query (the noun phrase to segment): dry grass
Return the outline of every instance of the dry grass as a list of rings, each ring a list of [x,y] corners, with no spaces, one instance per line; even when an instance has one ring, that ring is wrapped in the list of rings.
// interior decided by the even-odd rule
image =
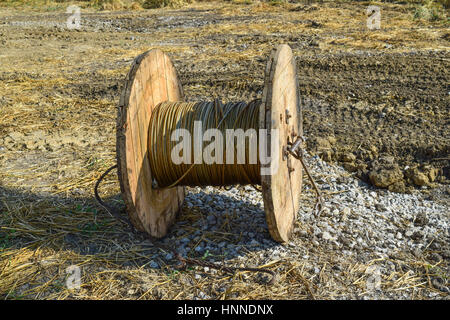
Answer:
[[[27,41],[27,50],[10,48],[1,53],[10,63],[0,63],[0,137],[16,132],[23,135],[21,143],[0,154],[0,298],[9,299],[192,299],[202,292],[214,299],[330,299],[342,297],[358,297],[366,291],[367,270],[376,260],[363,264],[353,259],[345,260],[333,251],[323,248],[311,248],[311,244],[296,242],[298,248],[308,248],[310,258],[288,258],[261,260],[258,252],[246,252],[243,259],[236,257],[227,260],[225,264],[237,266],[246,261],[260,263],[277,272],[278,278],[275,286],[269,286],[257,275],[243,272],[232,275],[204,271],[200,268],[191,268],[185,271],[174,271],[173,262],[160,259],[156,249],[143,239],[131,235],[127,229],[98,208],[93,200],[92,191],[95,181],[105,169],[115,162],[115,124],[117,96],[132,58],[151,47],[159,47],[176,58],[192,57],[191,39],[205,38],[226,32],[244,36],[248,28],[264,34],[323,34],[318,45],[324,50],[352,50],[364,48],[384,48],[385,43],[395,43],[399,51],[411,48],[442,48],[445,44],[441,37],[447,30],[427,28],[429,21],[424,21],[420,34],[408,12],[387,9],[385,14],[389,18],[380,31],[365,32],[360,25],[364,22],[364,7],[358,7],[357,14],[361,19],[349,19],[355,16],[355,9],[350,6],[340,8],[322,7],[302,13],[301,22],[296,17],[295,4],[285,4],[282,9],[287,21],[265,21],[242,25],[232,22],[206,26],[177,28],[145,34],[137,44],[130,47],[123,46],[131,32],[118,35],[101,34],[101,39],[87,32],[81,33],[89,42],[70,49],[61,57],[60,46],[78,38],[68,33],[69,40],[61,40],[59,32],[46,41],[46,48]],[[430,283],[432,275],[441,275],[440,266],[408,256],[402,256],[393,261],[401,266],[397,271],[381,275],[381,288],[388,293],[414,290],[417,298],[430,291],[438,292]],[[214,60],[231,64],[244,61],[248,63],[268,53],[273,44],[266,43],[235,52],[223,50],[219,47],[207,47],[195,56],[195,63],[201,64]],[[246,13],[251,16],[262,16],[274,9],[269,4],[259,3],[244,6],[228,3],[216,11],[223,16]],[[195,232],[191,222],[202,218],[203,213],[185,208],[175,229],[185,234]],[[82,269],[81,290],[68,290],[65,284],[68,276],[65,268],[75,264]],[[102,191],[113,204],[123,206],[116,178],[112,176],[106,180]],[[228,225],[221,230],[201,236],[211,241],[235,241]],[[42,130],[47,143],[38,148],[30,137],[38,130]],[[239,93],[241,83],[236,79],[227,79],[226,83]],[[313,206],[313,193],[304,193],[304,206]],[[191,95],[200,94],[210,87],[188,87]],[[213,9],[215,4],[196,3],[192,7]],[[312,28],[306,20],[315,20],[322,28]],[[160,264],[159,270],[150,266],[152,259]],[[116,3],[112,1],[98,1],[98,6]],[[332,269],[337,265],[341,267],[341,274]],[[248,84],[253,79],[238,79]],[[198,274],[209,276],[199,278]]]
[[[88,201],[64,200],[48,197],[38,198],[34,196],[26,197],[17,192],[12,194],[3,194],[0,246],[0,297],[7,299],[191,299],[202,294],[217,299],[333,299],[345,296],[350,297],[355,290],[361,295],[367,294],[366,283],[371,274],[366,271],[381,260],[376,259],[363,264],[349,259],[344,261],[327,249],[317,249],[310,253],[313,257],[309,259],[293,259],[289,258],[275,259],[259,266],[269,268],[278,274],[275,286],[269,286],[258,276],[244,272],[230,275],[203,270],[197,267],[182,271],[176,271],[171,263],[158,259],[162,269],[155,269],[149,266],[157,251],[141,239],[131,237],[126,228],[96,208]],[[418,261],[413,257],[402,257],[390,261],[403,264],[398,270],[381,275],[380,288],[385,292],[395,293],[414,288],[417,299],[423,290],[433,288],[429,278],[439,273],[439,265],[431,265],[425,261]],[[81,267],[81,289],[67,289],[66,284],[68,275],[66,268],[73,265]],[[197,212],[184,211],[178,229],[187,228],[194,221],[201,218]],[[203,235],[210,241],[223,241],[223,235],[228,230]],[[67,240],[75,237],[82,250],[66,248]],[[245,261],[257,261],[258,252],[248,252]],[[225,262],[229,265],[241,265],[240,259],[230,259]],[[334,265],[338,265],[344,270],[336,276]],[[311,195],[305,194],[304,203],[312,202]],[[319,269],[319,273],[311,272],[311,263]],[[95,244],[95,252],[89,253],[90,244]],[[102,171],[100,166],[96,175]],[[79,188],[86,188],[80,183]],[[198,278],[199,274],[207,277]],[[305,243],[297,245],[309,246]]]
[[[178,7],[194,2],[191,0],[144,0],[144,1],[142,5],[143,7],[148,9],[166,7]]]

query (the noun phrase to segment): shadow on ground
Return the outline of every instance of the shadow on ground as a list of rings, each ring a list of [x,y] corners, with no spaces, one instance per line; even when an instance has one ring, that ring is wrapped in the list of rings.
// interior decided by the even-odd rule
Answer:
[[[165,265],[176,264],[173,255],[154,247],[152,243],[140,234],[133,233],[128,226],[112,217],[96,203],[94,198],[69,198],[46,194],[39,194],[0,187],[0,252],[27,247],[36,248],[48,247],[58,251],[69,250],[79,255],[100,256],[109,262],[126,266],[158,268]],[[182,256],[199,258],[208,261],[224,261],[246,255],[250,252],[279,245],[272,240],[268,232],[263,209],[249,201],[241,200],[223,194],[208,193],[201,190],[197,192],[187,191],[185,202],[175,223],[165,237],[159,240],[163,244],[173,246]],[[120,193],[112,196],[105,197],[104,201],[119,209],[122,215],[127,217]],[[126,254],[130,259],[126,261],[116,259],[118,254]]]

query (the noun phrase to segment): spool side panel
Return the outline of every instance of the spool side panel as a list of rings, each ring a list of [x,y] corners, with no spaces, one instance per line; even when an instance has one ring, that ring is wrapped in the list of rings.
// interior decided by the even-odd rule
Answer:
[[[139,231],[144,231],[144,228],[136,213],[139,209],[135,207],[140,204],[137,200],[137,194],[132,191],[136,190],[137,182],[137,170],[134,161],[130,161],[131,158],[127,155],[132,154],[134,149],[133,144],[133,140],[131,134],[131,130],[128,126],[130,122],[129,119],[129,110],[128,108],[130,96],[133,96],[131,91],[136,73],[141,62],[145,55],[145,53],[135,59],[126,77],[124,88],[120,98],[118,109],[118,114],[116,132],[116,151],[118,167],[118,175],[121,191],[126,207],[127,212],[132,223]]]
[[[293,70],[293,77],[295,78],[295,82],[291,88],[293,97],[295,95],[294,103],[290,107],[290,109],[292,116],[289,126],[290,140],[293,143],[298,136],[303,137],[303,114],[301,106],[299,91],[299,86],[297,72],[297,65],[294,54],[292,57],[290,69]],[[296,171],[291,172],[290,175],[291,190],[293,191],[293,198],[292,200],[294,208],[294,221],[300,208],[300,197],[302,189],[303,179],[303,168],[300,161],[290,156],[291,165]]]
[[[169,227],[174,221],[184,199],[184,189],[180,187],[168,189],[156,190],[152,189],[152,177],[148,157],[148,125],[152,110],[158,103],[167,100],[169,96],[178,100],[182,100],[182,91],[178,81],[174,81],[177,85],[170,87],[166,86],[167,79],[178,78],[172,64],[166,55],[159,50],[151,50],[136,58],[127,77],[126,84],[119,105],[119,112],[117,134],[117,152],[121,189],[130,219],[136,228],[146,232],[155,237],[163,237],[167,232]]]
[[[182,205],[184,198],[184,187],[176,187],[168,189],[152,189],[151,205],[153,210],[147,217],[149,224],[157,227],[157,232],[163,235],[167,234],[168,228],[173,222]],[[161,102],[170,100],[173,101],[182,101],[183,99],[181,84],[178,79],[176,71],[169,57],[160,50],[156,50],[155,57],[149,61],[157,70],[157,78],[152,77],[151,85],[153,86],[154,97],[153,95],[154,105],[152,108]],[[170,82],[176,84],[172,86],[166,85]],[[146,154],[146,160],[148,161],[148,154]],[[146,141],[148,145],[148,134]]]
[[[296,140],[294,134],[302,135],[300,123],[298,88],[295,59],[289,46],[281,45],[271,55],[267,64],[263,97],[263,102],[260,112],[260,127],[268,129],[278,129],[279,137],[274,146],[278,152],[278,160],[271,163],[273,174],[261,176],[266,218],[271,235],[276,241],[283,242],[288,241],[292,231],[295,218],[299,208],[299,199],[302,181],[301,163],[291,157],[283,158],[283,147],[287,146],[287,142]],[[290,115],[289,121],[286,121],[286,109]],[[270,139],[267,143],[269,150],[271,146]],[[288,165],[295,171],[289,172]]]
[[[132,92],[135,94],[131,96],[130,111],[131,118],[129,122],[132,132],[134,151],[130,155],[130,161],[132,161],[131,157],[135,158],[137,171],[138,181],[135,191],[137,193],[138,199],[140,205],[137,213],[146,231],[153,235],[157,231],[154,225],[150,224],[148,217],[152,208],[151,203],[151,194],[152,194],[150,166],[147,157],[147,148],[148,124],[150,119],[152,100],[150,96],[152,91],[151,83],[147,82],[150,76],[149,71],[148,59],[144,59],[141,63],[141,65],[136,74],[135,80],[133,84]]]

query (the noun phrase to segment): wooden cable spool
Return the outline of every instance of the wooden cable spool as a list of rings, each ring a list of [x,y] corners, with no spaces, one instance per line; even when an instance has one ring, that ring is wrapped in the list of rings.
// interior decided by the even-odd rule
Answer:
[[[150,168],[148,146],[150,117],[153,110],[163,101],[183,101],[183,90],[175,68],[169,57],[158,48],[141,54],[135,59],[127,76],[125,86],[119,102],[117,125],[117,155],[118,171],[121,190],[130,220],[137,229],[145,232],[156,238],[164,237],[175,220],[184,200],[184,186],[156,189],[152,187],[152,173]],[[270,55],[265,72],[265,81],[262,99],[259,109],[259,129],[278,129],[279,135],[278,152],[278,168],[273,175],[261,175],[261,182],[266,218],[270,234],[277,242],[285,242],[289,240],[299,205],[299,199],[302,183],[302,170],[301,163],[287,156],[286,149],[295,138],[303,135],[301,107],[300,108],[295,58],[290,47],[286,45],[280,45]],[[267,139],[267,147],[270,151],[271,139]],[[269,165],[273,165],[273,160]]]

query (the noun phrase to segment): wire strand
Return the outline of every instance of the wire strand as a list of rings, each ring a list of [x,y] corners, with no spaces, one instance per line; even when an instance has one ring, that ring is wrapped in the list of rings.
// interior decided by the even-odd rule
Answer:
[[[149,125],[148,155],[153,179],[157,181],[157,186],[161,188],[173,187],[178,185],[191,186],[223,186],[239,184],[245,185],[249,184],[256,185],[261,183],[260,172],[259,152],[257,139],[260,100],[254,100],[249,103],[241,102],[223,104],[218,100],[211,102],[163,102],[156,106],[152,113]],[[185,162],[176,165],[172,158],[172,151],[180,143],[190,149],[190,155],[183,152],[189,152],[183,146],[178,154]],[[172,133],[177,130],[183,129],[190,135],[186,138],[191,141],[172,140]],[[221,136],[212,134],[211,141],[204,141],[200,134],[210,129],[217,129]],[[210,161],[205,162],[203,157],[207,151],[210,151]],[[199,151],[203,160],[198,164]],[[233,161],[226,156],[229,151]],[[238,132],[228,130],[243,130]],[[215,140],[220,138],[222,141]]]

